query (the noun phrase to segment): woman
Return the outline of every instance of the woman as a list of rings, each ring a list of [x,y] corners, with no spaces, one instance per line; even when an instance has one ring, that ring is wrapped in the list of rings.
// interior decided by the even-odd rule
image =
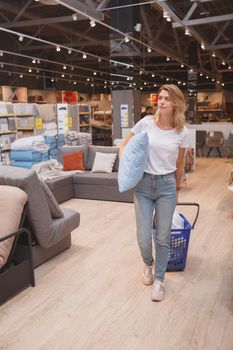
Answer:
[[[126,144],[135,134],[144,132],[148,133],[149,143],[148,156],[143,177],[136,187],[134,197],[137,231],[137,238],[142,258],[144,262],[143,282],[146,286],[153,284],[151,295],[152,301],[160,301],[164,299],[165,295],[165,289],[164,278],[169,256],[170,234],[173,214],[176,204],[177,190],[179,189],[180,181],[183,169],[183,161],[185,149],[189,144],[188,135],[188,131],[185,125],[185,118],[184,113],[186,109],[186,102],[183,94],[177,86],[172,84],[168,85],[164,85],[160,88],[158,96],[158,108],[155,116],[147,116],[139,121],[132,129],[120,149],[120,155]],[[155,244],[156,255],[154,273],[153,272],[154,261],[152,251],[152,218],[155,210],[156,223]]]

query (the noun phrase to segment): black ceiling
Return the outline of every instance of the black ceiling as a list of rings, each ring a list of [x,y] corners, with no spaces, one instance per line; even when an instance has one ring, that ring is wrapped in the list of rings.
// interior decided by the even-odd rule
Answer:
[[[186,89],[189,70],[198,71],[197,89],[214,89],[216,85],[233,91],[233,44],[232,40],[233,26],[233,2],[229,0],[201,0],[197,1],[185,0],[162,0],[158,1],[142,0],[39,0],[0,0],[0,85],[18,85],[30,88],[50,88],[101,92],[116,88],[136,88],[150,91],[155,90],[155,86],[167,82],[178,84]],[[90,20],[94,20],[95,26],[90,26]],[[61,50],[56,52],[58,45]],[[83,53],[88,56],[83,59]]]

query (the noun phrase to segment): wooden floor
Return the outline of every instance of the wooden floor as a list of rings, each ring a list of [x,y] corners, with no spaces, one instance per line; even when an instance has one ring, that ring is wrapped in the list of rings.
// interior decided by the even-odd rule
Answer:
[[[233,219],[231,218],[233,209],[233,193],[227,190],[228,181],[232,164],[226,163],[226,159],[210,158],[198,158],[195,172],[188,174],[187,187],[181,190],[179,200],[200,203],[201,211],[195,228],[192,232],[185,272],[166,273],[167,296],[164,302],[156,303],[150,302],[150,287],[144,286],[141,282],[142,265],[136,242],[135,231],[134,209],[132,204],[72,199],[63,205],[75,209],[81,213],[81,226],[72,234],[73,243],[71,248],[36,269],[36,287],[27,289],[0,307],[0,349],[29,350],[39,349],[110,350],[216,350],[233,350]],[[192,220],[195,209],[183,213]]]

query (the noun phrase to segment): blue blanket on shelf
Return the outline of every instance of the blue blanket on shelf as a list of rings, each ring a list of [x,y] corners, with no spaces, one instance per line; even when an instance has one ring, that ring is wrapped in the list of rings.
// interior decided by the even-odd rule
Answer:
[[[27,152],[26,150],[22,151],[14,151],[14,150],[10,152],[10,158],[11,160],[20,161],[28,161],[39,162],[43,159],[42,158],[43,153],[29,150]],[[47,154],[46,152],[45,154]]]

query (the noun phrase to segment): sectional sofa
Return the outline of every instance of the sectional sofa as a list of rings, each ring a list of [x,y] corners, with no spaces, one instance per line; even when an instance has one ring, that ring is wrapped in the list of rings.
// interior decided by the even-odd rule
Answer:
[[[84,155],[84,163],[85,171],[81,173],[77,173],[69,176],[54,178],[45,182],[49,187],[58,202],[61,203],[72,198],[76,198],[111,201],[128,202],[133,202],[133,190],[120,193],[118,189],[117,174],[119,163],[118,153],[119,149],[118,147],[106,146],[96,146],[92,145],[90,146],[63,146],[63,148],[59,150],[59,161],[63,164],[63,158],[65,154],[70,154],[83,151]],[[94,172],[91,171],[95,160],[96,152],[105,153],[113,153],[117,154],[116,160],[114,164],[112,173]]]

